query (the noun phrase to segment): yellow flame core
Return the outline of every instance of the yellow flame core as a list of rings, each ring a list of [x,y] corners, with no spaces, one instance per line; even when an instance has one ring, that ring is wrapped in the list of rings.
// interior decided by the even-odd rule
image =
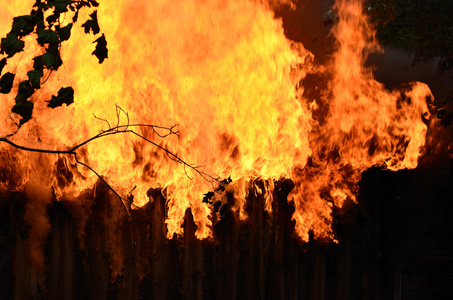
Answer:
[[[170,127],[177,124],[181,137],[169,136],[163,139],[143,127],[140,133],[153,142],[169,150],[205,173],[220,179],[230,177],[235,181],[227,188],[237,199],[236,211],[245,219],[244,207],[249,187],[253,186],[253,178],[261,178],[269,182],[255,189],[265,200],[266,210],[271,211],[273,181],[282,177],[291,178],[297,185],[288,198],[295,203],[296,232],[306,241],[310,230],[319,238],[334,238],[330,227],[332,204],[341,207],[347,199],[355,200],[355,186],[360,179],[361,172],[374,165],[385,165],[392,170],[415,167],[427,131],[420,116],[427,111],[425,98],[430,90],[422,83],[405,93],[412,101],[402,101],[399,92],[389,93],[363,66],[366,52],[374,45],[373,34],[362,13],[360,1],[337,1],[339,20],[333,32],[338,41],[338,50],[332,64],[323,68],[331,75],[328,97],[316,101],[328,103],[329,111],[323,124],[314,123],[312,115],[318,107],[313,102],[310,107],[297,86],[313,68],[311,52],[285,38],[282,24],[262,1],[178,0],[146,0],[127,1],[116,0],[101,3],[98,14],[100,25],[108,41],[109,57],[101,66],[91,54],[93,50],[92,37],[84,34],[79,26],[73,29],[71,38],[63,48],[64,67],[53,74],[32,100],[35,104],[33,118],[12,138],[19,144],[45,149],[61,149],[73,146],[108,128],[107,124],[92,115],[116,123],[115,103],[127,112],[132,123],[152,124]],[[135,205],[142,206],[151,200],[145,195],[150,188],[161,188],[165,193],[168,209],[167,221],[168,237],[182,233],[185,211],[190,208],[197,226],[196,237],[205,238],[211,235],[211,206],[202,202],[203,195],[214,187],[190,169],[169,159],[166,153],[132,135],[123,134],[96,140],[84,147],[79,156],[99,173],[106,177],[120,194],[133,194]],[[22,189],[35,171],[49,176],[40,180],[42,184],[53,187],[57,197],[74,197],[95,184],[97,177],[76,163],[72,158],[52,156],[47,158],[47,164],[40,163],[37,156],[0,144],[2,162],[1,190]],[[6,70],[17,70],[16,86],[25,76],[28,62],[36,55],[36,45],[29,38],[26,54],[8,62]],[[50,109],[45,102],[55,95],[60,87],[72,85],[76,93],[74,105]],[[1,11],[0,33],[5,36],[8,31],[12,17],[28,11],[34,1],[8,6],[8,11]],[[1,95],[0,119],[3,136],[13,129],[9,114],[14,101],[10,95]]]

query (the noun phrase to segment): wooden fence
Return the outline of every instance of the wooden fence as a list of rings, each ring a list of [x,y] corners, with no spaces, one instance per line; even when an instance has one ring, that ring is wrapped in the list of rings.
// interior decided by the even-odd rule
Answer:
[[[131,228],[116,199],[110,196],[106,188],[98,185],[90,203],[53,202],[47,209],[52,227],[44,245],[44,267],[36,269],[29,262],[27,247],[28,228],[23,219],[26,197],[20,192],[0,196],[0,299],[312,299],[445,299],[453,286],[453,250],[452,227],[453,177],[449,163],[428,169],[395,173],[373,169],[365,173],[360,184],[360,203],[342,212],[335,212],[333,227],[339,240],[338,244],[312,240],[307,243],[300,241],[294,232],[291,216],[294,209],[285,199],[293,185],[289,180],[276,183],[272,215],[265,213],[263,199],[252,195],[248,200],[247,212],[250,218],[241,222],[227,204],[218,211],[223,217],[213,228],[213,239],[200,241],[194,237],[195,227],[190,211],[186,213],[183,236],[167,240],[165,225],[166,203],[159,191],[149,191],[154,201],[143,208],[145,212],[137,210],[132,212],[135,246],[132,241]]]

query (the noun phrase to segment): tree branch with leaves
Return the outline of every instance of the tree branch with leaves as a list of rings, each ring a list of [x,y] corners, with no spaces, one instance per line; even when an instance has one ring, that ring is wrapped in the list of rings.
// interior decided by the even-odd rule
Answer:
[[[20,119],[11,118],[16,126],[15,130],[5,135],[0,137],[0,142],[8,144],[18,150],[32,152],[45,153],[51,155],[64,155],[73,156],[77,164],[87,169],[97,176],[113,193],[120,200],[128,219],[132,233],[133,246],[135,255],[135,236],[128,204],[134,206],[133,201],[119,194],[105,178],[87,163],[82,161],[78,155],[80,149],[95,140],[106,138],[112,135],[123,134],[130,134],[156,147],[156,149],[165,153],[169,159],[184,166],[184,170],[190,169],[204,179],[212,183],[218,180],[208,174],[202,172],[198,166],[189,163],[173,152],[141,134],[141,128],[150,128],[157,137],[164,138],[173,135],[180,136],[176,125],[169,127],[147,124],[131,123],[127,112],[120,107],[116,105],[116,119],[112,126],[108,120],[93,116],[107,125],[107,129],[102,130],[97,134],[66,149],[44,149],[24,146],[14,141],[14,137],[21,129],[24,124],[31,120],[33,115],[34,101],[32,97],[46,82],[52,73],[60,68],[64,63],[61,57],[62,44],[70,38],[74,25],[78,20],[80,12],[84,9],[91,9],[90,18],[81,26],[86,34],[93,34],[95,38],[94,42],[96,46],[92,53],[102,64],[108,57],[107,42],[105,36],[100,30],[96,8],[100,5],[94,0],[81,1],[61,0],[36,0],[29,15],[19,16],[13,19],[11,30],[5,37],[1,39],[0,52],[4,57],[0,61],[0,93],[11,95],[15,92],[13,88],[16,74],[9,72],[2,74],[4,68],[12,57],[24,51],[25,47],[25,37],[33,36],[44,53],[32,58],[32,68],[27,71],[27,79],[18,83],[15,103],[11,109],[11,115],[19,115]],[[70,85],[59,89],[58,93],[46,101],[48,107],[54,109],[64,105],[68,106],[73,104],[75,91]],[[60,20],[68,19],[68,14],[72,14],[71,23],[65,23]]]
[[[33,35],[44,53],[33,58],[33,67],[27,73],[28,79],[21,81],[18,86],[17,94],[15,98],[15,104],[12,108],[12,112],[20,116],[20,121],[15,124],[19,127],[32,118],[34,104],[30,99],[47,79],[53,71],[57,71],[63,64],[60,51],[63,43],[70,39],[73,25],[78,21],[80,10],[97,8],[99,3],[93,0],[82,1],[60,0],[37,0],[33,6],[30,14],[13,18],[11,30],[5,37],[1,39],[0,52],[4,56],[0,61],[0,75],[10,58],[25,50],[24,37]],[[48,100],[48,107],[55,108],[64,104],[69,105],[74,102],[74,90],[70,86],[61,88],[57,95]],[[92,54],[98,58],[101,64],[108,56],[107,44],[104,33],[93,42],[97,44]],[[100,35],[100,30],[97,17],[97,9],[90,14],[90,18],[82,26],[86,34]],[[0,93],[7,94],[11,93],[16,74],[8,72],[0,76]],[[72,17],[71,22],[63,26],[63,21],[71,11]]]

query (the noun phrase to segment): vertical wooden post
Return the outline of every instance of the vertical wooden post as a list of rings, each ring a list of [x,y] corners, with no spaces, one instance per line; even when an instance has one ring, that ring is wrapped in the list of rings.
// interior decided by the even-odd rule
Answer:
[[[310,293],[310,300],[325,300],[325,262],[323,250],[320,246],[316,241],[312,241],[311,258],[311,262],[310,267],[311,271],[310,278],[311,276]]]
[[[238,229],[239,231],[237,216],[231,209],[229,204],[222,206],[220,213],[222,218],[216,226],[215,229],[215,238],[218,243],[217,259],[215,272],[216,282],[216,299],[223,300],[233,300],[237,299],[238,269],[239,260],[238,237]]]
[[[364,297],[365,300],[376,300],[380,299],[380,259],[381,255],[380,240],[380,187],[380,172],[375,170],[371,170],[363,182],[367,183],[366,188],[366,193],[364,196],[367,202],[363,204],[367,207],[370,222],[367,226],[363,228],[362,237],[362,244],[364,271],[363,275]]]
[[[15,279],[14,286],[15,298],[16,300],[37,299],[41,296],[39,292],[40,280],[39,276],[38,271],[31,267],[27,253],[25,245],[25,240],[18,236],[17,235],[16,242],[14,252],[14,259]]]
[[[151,210],[150,239],[151,264],[152,289],[153,293],[152,294],[153,298],[158,299],[167,299],[168,280],[166,280],[167,274],[167,263],[168,265],[166,232],[165,221],[165,200],[161,194],[160,190],[156,190],[150,195],[152,198]]]
[[[351,250],[350,241],[347,235],[346,237],[340,239],[337,249],[337,263],[336,286],[336,300],[350,300],[350,295],[349,291],[350,287],[351,261]]]
[[[264,245],[264,200],[260,195],[256,195],[252,191],[249,200],[251,204],[251,211],[248,222],[250,227],[250,233],[248,249],[248,254],[246,272],[246,282],[247,284],[246,299],[265,299],[265,292],[264,285],[265,281],[264,250],[265,252]]]
[[[202,284],[204,275],[202,253],[201,241],[195,237],[196,228],[190,208],[186,212],[184,226],[184,243],[183,266],[183,295],[184,299],[202,299]]]
[[[52,226],[52,230],[49,237],[48,264],[49,271],[48,274],[48,299],[60,299],[63,297],[68,300],[73,299],[77,299],[83,295],[84,287],[81,286],[81,278],[77,278],[77,270],[81,264],[81,261],[77,261],[78,257],[77,253],[78,249],[76,241],[77,236],[75,230],[73,220],[64,207],[62,202],[54,202],[50,210],[50,214]]]
[[[0,294],[7,299],[14,299],[14,282],[15,278],[14,273],[14,249],[16,232],[15,234],[15,224],[12,223],[15,218],[15,213],[13,203],[10,195],[6,195],[0,194]]]
[[[271,232],[268,257],[268,268],[266,272],[266,296],[270,299],[290,299],[285,297],[284,298],[285,290],[285,286],[287,287],[285,282],[284,265],[287,259],[285,255],[287,256],[285,244],[286,240],[284,240],[285,236],[285,226],[281,216],[283,212],[280,206],[280,200],[275,193],[272,205],[272,213],[268,221],[270,224]]]
[[[295,208],[287,202],[287,196],[294,186],[290,180],[276,182],[273,198],[272,213],[272,231],[270,249],[270,257],[275,256],[275,260],[273,260],[268,271],[268,277],[269,285],[272,286],[273,293],[271,299],[283,299],[294,300],[299,299],[299,257],[300,251],[294,230],[294,222],[290,221]]]
[[[399,266],[397,267],[395,267],[393,275],[393,300],[401,300],[401,267]]]

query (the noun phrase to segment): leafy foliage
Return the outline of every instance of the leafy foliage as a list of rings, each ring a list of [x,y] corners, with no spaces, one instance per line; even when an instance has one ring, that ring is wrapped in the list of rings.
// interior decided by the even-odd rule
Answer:
[[[1,73],[7,62],[6,58],[2,58],[4,59],[0,60],[0,73]]]
[[[74,101],[74,91],[72,87],[66,87],[60,89],[57,96],[52,96],[51,100],[49,101],[48,102],[48,107],[54,108],[60,106],[64,104],[69,105],[73,103]]]
[[[55,8],[56,11],[61,12],[67,12],[68,10],[68,6],[71,2],[71,0],[49,0],[48,3]]]
[[[218,180],[219,184],[219,185],[214,191],[210,191],[203,195],[203,197],[202,202],[205,203],[210,204],[214,204],[214,206],[218,206],[213,209],[217,212],[221,205],[221,202],[218,201],[214,203],[213,199],[213,197],[215,201],[215,197],[216,193],[221,193],[225,192],[226,188],[225,186],[226,186],[233,182],[230,175],[228,178],[222,180]]]
[[[38,43],[42,46],[44,46],[44,44],[54,45],[58,45],[59,43],[59,41],[58,34],[54,31],[50,29],[40,29],[38,33],[38,37],[37,39]]]
[[[421,62],[425,62],[434,59],[439,59],[439,66],[446,70],[453,69],[453,20],[452,16],[453,8],[453,2],[444,0],[435,1],[413,0],[368,0],[366,4],[370,19],[376,27],[378,37],[380,42],[408,50],[414,54],[414,63]]]
[[[22,118],[20,122],[20,125],[22,125],[30,120],[32,116],[33,109],[34,103],[30,101],[26,100],[24,101],[17,101],[15,105],[13,106],[12,111],[13,112],[21,116]]]
[[[43,75],[42,71],[36,70],[32,70],[27,73],[28,78],[31,83],[34,89],[38,89],[40,88],[40,84],[41,78]]]
[[[6,38],[2,38],[1,41],[1,49],[0,53],[3,54],[5,53],[10,57],[14,56],[17,53],[23,51],[25,45],[24,41],[20,40],[17,35],[13,33],[9,33]]]
[[[26,16],[21,16],[13,18],[13,23],[12,27],[11,32],[12,33],[16,34],[18,37],[22,37],[27,35],[33,32],[36,25],[36,21],[34,17],[31,15],[24,15]]]
[[[438,60],[439,69],[441,72],[453,69],[453,2],[449,0],[426,1],[422,0],[369,0],[366,2],[368,13],[377,30],[377,36],[381,43],[387,44],[410,51],[414,56],[414,64],[426,62],[433,60]],[[453,112],[446,109],[445,107],[453,98],[451,98],[446,101],[437,103],[437,117],[445,127],[449,126],[453,120]]]
[[[31,82],[28,80],[26,80],[19,83],[18,94],[15,99],[16,99],[16,102],[18,99],[22,100],[26,100],[34,93],[34,89]]]
[[[215,198],[215,193],[211,191],[210,191],[205,194],[204,195],[202,201],[204,203],[212,204],[212,200],[211,200],[214,196]]]
[[[90,15],[91,19],[85,22],[82,26],[83,27],[86,34],[88,34],[91,30],[94,35],[98,34],[100,31],[100,30],[97,17],[97,11],[96,11],[91,14]]]
[[[50,70],[58,70],[59,68],[62,64],[63,63],[60,56],[60,51],[59,53],[58,48],[51,48],[49,47],[44,55],[41,56],[41,60],[42,66]]]
[[[11,90],[13,86],[13,82],[15,77],[15,74],[8,72],[7,73],[3,75],[0,79],[0,93],[6,94],[10,93]]]
[[[18,16],[13,19],[11,30],[6,37],[1,39],[0,52],[4,56],[0,61],[0,76],[7,64],[9,59],[25,49],[24,37],[35,34],[38,44],[46,51],[42,54],[33,58],[33,68],[27,72],[28,79],[19,83],[17,94],[15,98],[16,104],[12,107],[12,112],[22,116],[19,126],[25,123],[32,118],[34,103],[28,99],[43,85],[44,75],[59,69],[63,63],[60,51],[63,42],[70,39],[74,23],[78,20],[79,12],[83,9],[98,7],[99,3],[93,0],[74,1],[70,0],[36,0],[29,15]],[[74,102],[74,91],[72,87],[65,87],[60,89],[57,96],[53,96],[48,102],[48,107],[55,108],[64,104],[69,105]],[[92,54],[96,56],[101,64],[108,56],[107,42],[104,33],[93,42],[97,44]],[[98,35],[100,31],[96,9],[90,15],[90,19],[82,25],[86,34]],[[15,74],[8,72],[0,77],[0,93],[9,94],[13,87]],[[62,21],[68,18],[68,14],[73,14],[71,23],[62,25]]]
[[[58,25],[56,28],[57,31],[56,31],[60,41],[61,42],[68,40],[69,40],[71,34],[71,30],[73,26],[73,23],[68,24],[68,25],[61,28]]]
[[[99,63],[102,63],[108,56],[107,42],[105,38],[104,33],[102,36],[95,41],[96,45],[96,47],[92,54],[96,56],[99,60]]]

